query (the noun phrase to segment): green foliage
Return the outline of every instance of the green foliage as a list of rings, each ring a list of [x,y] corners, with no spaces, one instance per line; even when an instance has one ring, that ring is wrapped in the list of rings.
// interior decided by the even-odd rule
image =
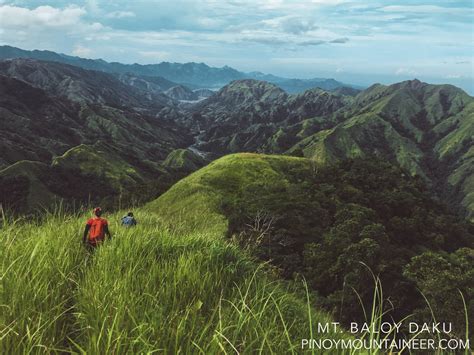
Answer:
[[[403,273],[403,269],[412,259],[428,250],[451,253],[462,247],[473,246],[473,228],[447,212],[445,207],[431,197],[421,178],[412,178],[407,172],[384,161],[358,159],[333,165],[315,165],[307,159],[279,156],[268,156],[252,154],[237,154],[222,158],[181,181],[149,207],[171,219],[181,213],[183,218],[201,210],[217,219],[211,221],[203,220],[202,227],[220,224],[230,237],[234,237],[242,243],[243,239],[253,240],[256,245],[255,252],[262,259],[269,260],[281,269],[281,275],[290,278],[297,274],[303,274],[311,287],[323,297],[323,303],[344,321],[364,320],[361,307],[354,307],[358,302],[355,289],[366,306],[372,302],[373,279],[362,262],[371,268],[380,278],[387,296],[395,308],[387,315],[400,319],[414,311],[427,309],[412,278]],[[462,307],[458,307],[457,320],[462,325]],[[453,282],[451,290],[461,286]]]
[[[438,311],[436,316],[438,321],[451,322],[456,330],[458,334],[462,334],[466,323],[461,321],[465,315],[464,312],[471,315],[474,314],[474,250],[469,248],[462,248],[451,254],[444,253],[426,252],[411,259],[410,263],[404,267],[404,275],[414,282],[427,299],[431,306]],[[419,309],[415,317],[421,322],[425,322],[430,320],[431,316],[425,309]],[[457,291],[461,292],[467,302],[467,309],[464,310],[462,297]]]
[[[414,80],[387,86],[375,85],[362,92],[351,102],[324,120],[333,124],[328,127],[317,127],[287,151],[291,154],[299,156],[303,155],[322,163],[335,163],[335,161],[362,157],[375,157],[385,159],[402,167],[413,175],[419,175],[432,185],[434,192],[455,208],[461,207],[461,213],[471,218],[473,213],[473,161],[474,99],[461,90],[449,85],[430,85]]]

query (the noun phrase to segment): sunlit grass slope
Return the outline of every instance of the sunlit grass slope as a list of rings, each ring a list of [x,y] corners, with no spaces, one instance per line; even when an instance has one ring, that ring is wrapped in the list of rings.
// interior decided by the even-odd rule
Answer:
[[[217,160],[175,184],[169,191],[148,205],[147,209],[157,212],[172,229],[182,231],[192,227],[191,229],[222,234],[227,231],[227,220],[222,211],[222,204],[245,192],[256,191],[255,198],[265,196],[264,190],[270,195],[279,191],[283,191],[295,181],[289,181],[300,177],[302,172],[307,172],[314,167],[309,159],[285,156],[255,154],[251,153],[241,153],[226,156]]]
[[[87,216],[69,216],[57,213],[46,216],[43,221],[7,221],[0,230],[0,258],[1,262],[0,285],[0,354],[74,352],[85,352],[89,354],[124,353],[236,353],[285,353],[299,350],[301,338],[320,337],[316,332],[316,322],[332,321],[327,315],[308,306],[306,295],[295,287],[278,281],[267,267],[258,263],[224,238],[225,220],[214,212],[212,196],[203,191],[187,199],[182,195],[184,209],[171,206],[167,213],[156,213],[164,210],[168,197],[146,208],[134,211],[140,224],[135,228],[126,229],[119,226],[120,213],[104,216],[110,220],[113,239],[90,255],[81,246],[82,229]],[[333,338],[346,335],[334,333]],[[268,178],[278,178],[269,172]]]

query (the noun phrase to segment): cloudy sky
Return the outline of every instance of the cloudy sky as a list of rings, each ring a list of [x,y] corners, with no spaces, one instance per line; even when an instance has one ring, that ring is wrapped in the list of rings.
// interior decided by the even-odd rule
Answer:
[[[309,0],[303,1],[281,0],[125,0],[51,1],[21,0],[14,1],[0,0],[0,43],[27,49],[46,49],[77,56],[129,63],[184,62],[194,61],[216,66],[228,65],[244,71],[260,71],[288,77],[329,77],[355,84],[367,85],[376,82],[390,83],[415,77],[433,83],[452,83],[474,93],[474,5],[473,0],[448,0],[426,1],[417,0],[371,1],[349,0]]]

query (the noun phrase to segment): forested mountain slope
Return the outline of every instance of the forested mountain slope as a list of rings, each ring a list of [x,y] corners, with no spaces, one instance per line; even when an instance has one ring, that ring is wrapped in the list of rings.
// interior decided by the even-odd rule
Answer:
[[[205,231],[215,227],[243,246],[252,250],[263,260],[268,260],[279,268],[282,276],[289,278],[302,273],[321,298],[320,304],[332,311],[343,321],[364,321],[363,308],[356,306],[360,296],[367,310],[372,306],[374,281],[371,272],[381,277],[384,298],[391,299],[384,307],[390,316],[398,320],[412,313],[417,321],[430,321],[431,316],[420,290],[428,297],[437,319],[452,320],[458,334],[462,335],[465,314],[462,299],[451,293],[458,287],[467,299],[472,298],[473,262],[474,230],[472,224],[466,223],[450,212],[446,206],[433,200],[422,179],[411,177],[409,173],[384,161],[368,159],[345,160],[335,165],[324,165],[305,158],[274,156],[244,153],[223,157],[179,182],[157,200],[147,207],[170,221],[170,228],[184,231],[188,228]],[[469,305],[468,314],[473,314],[472,305]],[[438,266],[442,267],[442,274],[438,273]],[[192,211],[201,211],[197,217]]]

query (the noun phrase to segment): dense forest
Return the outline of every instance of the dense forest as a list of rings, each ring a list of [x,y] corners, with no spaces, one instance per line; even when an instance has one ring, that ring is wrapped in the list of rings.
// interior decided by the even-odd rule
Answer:
[[[452,322],[458,332],[463,332],[465,312],[462,298],[456,290],[460,290],[466,300],[474,299],[474,237],[474,226],[452,214],[443,203],[432,198],[423,180],[409,175],[400,168],[380,160],[355,159],[328,166],[313,165],[311,169],[300,166],[288,166],[284,173],[289,182],[288,186],[277,184],[256,184],[237,190],[221,204],[222,212],[229,217],[229,235],[250,246],[261,259],[269,260],[280,268],[282,275],[288,278],[302,275],[319,295],[321,304],[346,323],[355,320],[364,321],[364,308],[358,305],[360,296],[365,306],[370,308],[374,290],[374,281],[372,273],[380,278],[386,302],[387,316],[398,320],[411,313],[418,321],[430,321],[432,317],[423,295],[428,299],[439,321]],[[467,312],[474,314],[474,304],[470,301]]]

